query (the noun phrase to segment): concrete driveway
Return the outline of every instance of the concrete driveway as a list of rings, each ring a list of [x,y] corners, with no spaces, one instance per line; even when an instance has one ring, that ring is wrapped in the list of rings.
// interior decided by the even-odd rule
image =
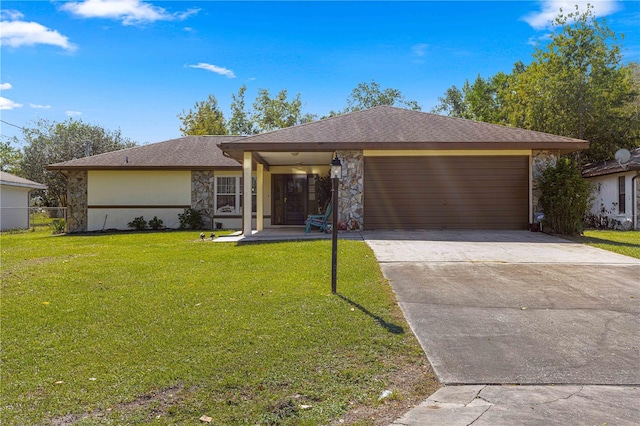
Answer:
[[[384,274],[390,281],[405,315],[441,382],[448,385],[484,385],[507,384],[532,385],[640,385],[640,260],[577,244],[544,234],[521,231],[444,231],[392,232],[363,232],[364,238],[374,251]],[[632,388],[634,401],[630,415],[640,415],[637,388]],[[473,397],[469,403],[475,411],[482,411]]]

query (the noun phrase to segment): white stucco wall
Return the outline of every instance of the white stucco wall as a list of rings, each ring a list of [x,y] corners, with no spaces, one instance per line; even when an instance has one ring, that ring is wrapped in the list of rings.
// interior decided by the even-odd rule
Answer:
[[[29,204],[28,194],[31,189],[27,188],[5,185],[0,185],[0,229],[3,231],[14,229],[24,229],[29,227],[29,212],[28,210]]]
[[[586,179],[593,185],[592,195],[594,197],[591,209],[591,213],[595,215],[602,215],[619,222],[623,224],[632,222],[633,204],[636,201],[632,189],[632,179],[636,173],[632,171],[624,173],[620,173],[590,178]],[[618,178],[624,175],[626,188],[625,195],[625,213],[619,213],[618,204]]]
[[[94,231],[103,229],[129,229],[127,224],[136,217],[143,216],[147,222],[155,216],[162,220],[165,227],[177,228],[179,224],[178,214],[183,212],[185,207],[191,206],[191,171],[187,170],[173,171],[124,171],[88,171],[88,231]]]

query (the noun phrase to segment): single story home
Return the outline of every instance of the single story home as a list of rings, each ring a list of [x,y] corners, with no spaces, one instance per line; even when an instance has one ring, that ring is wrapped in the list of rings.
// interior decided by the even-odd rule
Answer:
[[[22,178],[0,170],[0,230],[5,231],[15,229],[24,229],[29,228],[29,192],[36,190],[42,190],[48,188],[44,185],[27,179]]]
[[[386,106],[385,105],[253,136],[193,136],[55,164],[47,168],[61,171],[69,176],[69,229],[75,231],[98,230],[104,228],[126,229],[126,223],[142,213],[147,220],[156,214],[169,227],[177,225],[177,213],[189,206],[207,212],[212,221],[223,223],[224,228],[239,228],[246,234],[269,227],[303,225],[308,214],[317,213],[319,206],[315,182],[328,174],[332,159],[338,157],[343,164],[337,203],[339,220],[348,229],[527,229],[539,208],[536,178],[539,172],[559,155],[587,148],[587,141]],[[247,214],[242,206],[252,205],[252,214]]]
[[[155,217],[163,221],[165,227],[178,229],[179,223],[178,215],[184,212],[185,208],[194,208],[202,213],[205,225],[208,229],[217,221],[231,228],[240,228],[242,215],[240,193],[241,167],[236,160],[226,157],[219,148],[219,143],[239,139],[235,136],[188,136],[181,138],[101,154],[49,165],[48,169],[62,172],[67,178],[68,207],[67,224],[69,232],[96,231],[110,229],[126,230],[133,219],[142,216],[147,221]]]
[[[630,151],[631,156],[627,162],[621,163],[614,159],[602,162],[591,163],[583,167],[582,176],[593,185],[593,203],[591,209],[591,213],[601,226],[619,229],[640,229],[640,220],[638,213],[640,209],[640,189],[638,183],[638,176],[640,176],[640,146]]]

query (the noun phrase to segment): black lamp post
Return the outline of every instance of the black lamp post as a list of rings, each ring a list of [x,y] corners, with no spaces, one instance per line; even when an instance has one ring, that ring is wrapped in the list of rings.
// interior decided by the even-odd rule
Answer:
[[[338,220],[338,184],[342,174],[342,167],[341,162],[337,156],[331,161],[331,170],[330,174],[332,179],[332,207],[333,205],[332,227],[332,293],[336,294],[337,284],[337,242]]]

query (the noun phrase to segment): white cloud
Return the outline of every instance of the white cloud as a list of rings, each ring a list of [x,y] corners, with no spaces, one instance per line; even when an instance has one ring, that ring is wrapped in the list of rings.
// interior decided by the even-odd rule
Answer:
[[[71,43],[67,37],[60,34],[58,31],[52,30],[38,23],[16,20],[23,17],[22,13],[15,11],[4,11],[2,14],[2,20],[0,23],[0,44],[13,47],[28,46],[39,44],[47,44],[61,47],[66,50],[72,51],[76,49],[75,45]]]
[[[82,115],[82,112],[70,110],[66,111],[65,110],[65,114],[69,117],[79,116]]]
[[[24,105],[15,102],[11,100],[0,96],[0,110],[11,110],[13,109],[22,107]]]
[[[103,18],[120,20],[125,25],[133,25],[164,20],[183,20],[199,12],[199,9],[190,9],[184,12],[170,13],[165,9],[139,0],[87,0],[80,2],[70,2],[63,5],[62,9],[84,18]]]
[[[12,85],[9,83],[0,83],[0,90],[8,90],[12,88]]]
[[[49,105],[42,105],[30,103],[29,106],[34,109],[49,109],[52,107]]]
[[[593,12],[596,17],[606,16],[615,12],[620,9],[619,1],[615,0],[609,1],[605,0],[601,1],[569,0],[543,0],[539,2],[542,10],[536,12],[532,12],[522,18],[526,22],[535,29],[541,30],[549,27],[551,23],[558,15],[561,9],[566,14],[575,11],[575,6],[578,5],[580,11],[585,12],[588,4],[593,7]]]
[[[411,49],[414,55],[414,56],[423,57],[426,55],[429,45],[424,43],[413,45]]]
[[[1,11],[0,12],[0,16],[3,20],[7,20],[11,21],[18,20],[22,19],[24,16],[22,13],[16,10],[3,10]]]
[[[195,65],[188,65],[189,68],[203,69],[212,72],[225,76],[228,78],[234,78],[236,77],[233,71],[225,68],[210,64],[204,63],[199,63]]]

